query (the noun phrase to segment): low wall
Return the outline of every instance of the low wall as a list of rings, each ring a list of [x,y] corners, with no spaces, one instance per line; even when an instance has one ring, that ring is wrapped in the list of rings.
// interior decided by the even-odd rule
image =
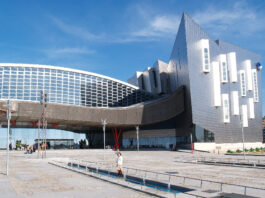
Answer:
[[[226,153],[227,151],[228,150],[235,151],[238,149],[243,150],[243,144],[244,143],[224,143],[220,144],[212,143],[194,143],[194,148],[195,150],[206,151],[213,153]],[[265,147],[265,144],[261,142],[246,142],[244,145],[245,145],[245,149],[255,148],[259,147]]]

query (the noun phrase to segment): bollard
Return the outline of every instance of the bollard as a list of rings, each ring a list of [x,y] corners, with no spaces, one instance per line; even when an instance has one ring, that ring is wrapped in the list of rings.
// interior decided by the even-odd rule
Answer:
[[[126,173],[124,171],[123,178],[124,176],[124,180],[126,180]]]
[[[220,192],[222,192],[223,188],[222,184],[221,182],[220,188]]]
[[[168,190],[170,190],[171,186],[170,182],[171,178],[169,175],[168,186]]]
[[[126,169],[125,180],[126,178],[127,173],[128,175],[128,169]]]

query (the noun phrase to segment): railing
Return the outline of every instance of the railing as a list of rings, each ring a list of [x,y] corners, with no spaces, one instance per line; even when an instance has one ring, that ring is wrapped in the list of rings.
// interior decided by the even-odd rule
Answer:
[[[157,182],[155,182],[164,185],[162,186],[158,186],[151,183],[149,182],[147,177],[140,177],[136,175],[132,176],[127,174],[129,172],[124,170],[123,174],[124,180],[122,180],[122,181],[140,185],[140,189],[142,190],[145,186],[154,190],[155,190],[155,194],[151,191],[147,191],[147,193],[154,195],[152,196],[165,197],[163,193],[169,193],[165,196],[168,197],[175,197],[174,195],[178,194],[179,193],[183,193],[192,197],[201,198],[205,198],[207,197],[191,193],[188,191],[192,191],[194,189],[191,189],[183,187],[179,187],[179,189],[173,189],[170,184],[161,183]],[[77,160],[72,160],[67,162],[63,161],[59,162],[61,161],[55,160],[61,164],[59,165],[77,172],[86,173],[84,174],[90,173],[90,175],[98,177],[102,179],[107,180],[105,176],[117,178],[116,174],[117,170],[115,166],[104,167],[104,169],[102,169],[102,163],[93,163],[95,162],[84,163],[83,161]],[[123,185],[124,184],[120,180],[116,180],[115,183],[117,183],[121,185]],[[62,165],[66,163],[67,165]],[[145,188],[144,192],[147,189]]]
[[[233,184],[228,183],[209,180],[189,177],[177,175],[173,175],[165,173],[160,173],[152,171],[139,169],[128,167],[123,167],[124,177],[128,175],[137,177],[142,178],[142,183],[145,183],[146,180],[153,180],[167,184],[169,189],[173,185],[183,185],[189,187],[194,187],[204,189],[209,189],[217,191],[215,192],[236,193],[251,196],[265,197],[265,188],[261,188],[249,186]],[[87,166],[95,168],[97,170],[101,169],[109,171],[112,170],[116,171],[116,166],[110,165],[112,166],[107,166],[101,162],[95,162],[79,160],[72,160],[71,163],[82,164]]]
[[[245,166],[256,167],[260,167],[265,168],[265,160],[259,159],[258,160],[254,159],[239,159],[233,158],[235,159],[227,158],[221,158],[203,157],[195,157],[193,158],[185,158],[184,160],[180,159],[179,159],[175,162],[193,163],[209,163],[218,164],[216,163],[223,164],[229,164],[238,166],[242,166],[247,167]]]
[[[246,163],[251,164],[249,163],[256,164],[264,164],[265,166],[265,160],[261,159],[244,159],[232,158],[234,159],[228,158],[219,158],[203,157],[196,157],[195,159],[203,161],[213,161],[224,162],[239,163]]]

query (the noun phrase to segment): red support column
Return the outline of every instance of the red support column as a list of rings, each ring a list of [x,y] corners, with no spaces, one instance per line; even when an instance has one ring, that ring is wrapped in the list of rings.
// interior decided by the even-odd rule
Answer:
[[[33,127],[36,127],[38,123],[38,121],[33,121],[29,122],[31,123]]]
[[[58,127],[60,125],[57,123],[51,123],[52,127]]]
[[[122,129],[120,127],[119,133],[117,137],[117,148],[119,151],[119,139]]]
[[[10,121],[11,125],[12,126],[16,126],[16,120],[14,121]]]
[[[114,138],[115,143],[113,149],[114,151],[116,147],[117,151],[119,148],[119,138],[121,134],[122,130],[122,129],[119,130],[119,134],[116,127],[114,128],[112,128],[112,130]]]

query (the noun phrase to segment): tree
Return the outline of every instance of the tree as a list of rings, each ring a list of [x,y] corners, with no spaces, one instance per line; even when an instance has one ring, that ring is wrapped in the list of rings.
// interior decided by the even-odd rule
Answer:
[[[86,147],[86,140],[84,139],[83,141],[82,138],[79,142],[79,145],[80,149],[85,149]]]
[[[16,150],[21,149],[21,140],[17,140],[16,143]]]

